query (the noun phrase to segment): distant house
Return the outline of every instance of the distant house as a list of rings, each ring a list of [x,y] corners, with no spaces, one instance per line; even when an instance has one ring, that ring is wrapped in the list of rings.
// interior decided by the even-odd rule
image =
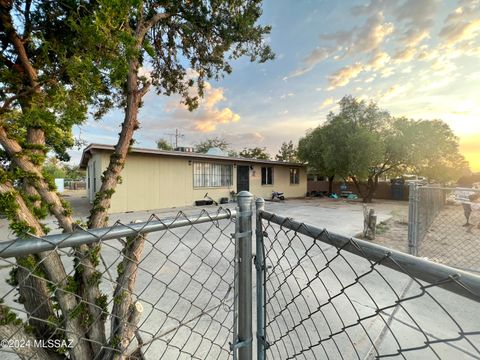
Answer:
[[[241,158],[185,152],[140,148],[132,148],[127,157],[125,167],[121,175],[122,180],[112,198],[110,213],[146,210],[194,205],[195,201],[203,199],[205,194],[218,201],[223,197],[231,198],[231,192],[236,193],[245,189],[259,197],[270,198],[273,190],[285,193],[286,198],[304,197],[307,191],[306,167],[302,164]],[[101,176],[108,165],[114,146],[98,144],[92,144],[84,149],[79,168],[87,169],[87,190],[89,201],[93,200],[101,185]]]

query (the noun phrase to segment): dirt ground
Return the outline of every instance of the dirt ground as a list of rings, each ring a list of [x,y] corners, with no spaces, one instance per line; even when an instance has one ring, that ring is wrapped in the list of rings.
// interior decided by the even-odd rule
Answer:
[[[466,220],[463,213],[463,209],[461,205],[446,205],[444,209],[439,213],[426,233],[419,247],[419,256],[425,257],[430,260],[469,271],[480,272],[480,265],[479,261],[480,255],[480,211],[473,211],[470,218],[469,225],[465,226]]]
[[[408,205],[406,202],[402,202],[403,206],[398,206],[391,210],[391,217],[385,221],[381,221],[377,223],[377,232],[375,240],[371,242],[400,251],[407,253],[409,252],[408,245]]]

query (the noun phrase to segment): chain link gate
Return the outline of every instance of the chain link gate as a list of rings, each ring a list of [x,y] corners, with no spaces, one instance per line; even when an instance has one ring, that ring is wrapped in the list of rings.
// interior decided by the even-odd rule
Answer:
[[[480,276],[435,263],[364,241],[343,236],[266,211],[262,200],[257,199],[256,249],[255,265],[257,273],[257,359],[377,359],[381,358],[410,359],[480,359]]]
[[[451,188],[438,186],[410,184],[408,235],[410,253],[417,256],[428,258],[429,260],[471,272],[480,273],[480,264],[478,260],[480,256],[480,190],[468,188]]]

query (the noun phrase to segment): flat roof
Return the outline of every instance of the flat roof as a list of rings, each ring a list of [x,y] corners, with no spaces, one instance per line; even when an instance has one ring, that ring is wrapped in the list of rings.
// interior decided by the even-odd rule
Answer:
[[[136,148],[134,147],[130,149],[130,153],[143,154],[147,154],[157,156],[176,157],[180,157],[194,159],[217,160],[236,162],[240,162],[250,164],[265,164],[285,166],[293,166],[298,167],[307,165],[299,163],[269,160],[253,159],[248,158],[210,155],[192,152],[172,151],[148,148]],[[80,163],[80,168],[84,169],[88,166],[88,161],[91,157],[94,151],[103,151],[114,152],[114,145],[98,144],[89,144],[83,151]]]

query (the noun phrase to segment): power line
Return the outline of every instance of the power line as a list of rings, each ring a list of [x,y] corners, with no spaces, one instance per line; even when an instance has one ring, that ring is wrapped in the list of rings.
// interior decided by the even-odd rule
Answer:
[[[164,135],[170,136],[170,142],[173,148],[173,144],[172,138],[175,137],[175,146],[174,148],[177,148],[178,146],[178,139],[180,138],[184,138],[185,136],[185,134],[179,133],[181,132],[177,129],[175,129],[175,133],[168,133]]]

